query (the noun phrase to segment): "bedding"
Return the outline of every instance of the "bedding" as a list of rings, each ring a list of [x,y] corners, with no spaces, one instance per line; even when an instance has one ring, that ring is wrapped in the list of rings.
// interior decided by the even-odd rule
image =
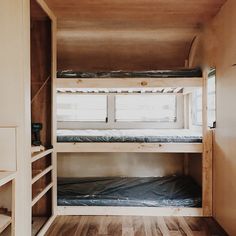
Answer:
[[[116,129],[110,130],[57,130],[57,142],[62,143],[66,143],[70,142],[74,143],[79,142],[124,142],[132,143],[133,142],[146,143],[202,143],[202,134],[199,132],[193,131],[186,129],[170,129],[166,130],[148,129],[124,129],[120,130]]]
[[[202,203],[201,192],[201,188],[190,176],[167,176],[165,177],[146,177],[142,178],[138,177],[104,177],[96,178],[92,177],[88,178],[58,178],[58,197],[57,202],[59,206],[121,206],[156,207],[201,207]]]
[[[191,77],[202,77],[202,72],[200,68],[192,68],[194,69],[189,69],[169,70],[161,70],[141,71],[120,71],[100,72],[83,72],[79,71],[67,70],[58,71],[57,74],[57,78],[133,78],[145,78],[143,77],[152,78],[170,78]]]

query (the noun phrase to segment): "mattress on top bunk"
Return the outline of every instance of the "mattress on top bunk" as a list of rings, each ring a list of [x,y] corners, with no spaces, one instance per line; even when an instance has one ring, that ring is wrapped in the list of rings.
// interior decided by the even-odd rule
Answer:
[[[72,143],[79,142],[125,142],[130,143],[134,142],[147,143],[202,143],[202,136],[201,132],[198,132],[186,129],[170,129],[166,130],[148,129],[125,129],[121,130],[115,129],[110,130],[57,130],[57,142],[74,142]]]
[[[146,177],[142,178],[124,177],[119,177],[93,178],[95,177],[87,178],[58,178],[58,199],[57,201],[59,206],[127,206],[150,207],[201,207],[202,203],[201,193],[201,189],[191,177],[187,176],[169,176],[165,177]]]
[[[83,72],[79,71],[67,70],[58,71],[57,74],[57,78],[140,78],[147,77],[156,78],[160,78],[191,77],[202,77],[202,72],[200,68],[192,68],[194,69],[189,69],[169,70],[161,70],[141,71],[120,71],[100,72]]]

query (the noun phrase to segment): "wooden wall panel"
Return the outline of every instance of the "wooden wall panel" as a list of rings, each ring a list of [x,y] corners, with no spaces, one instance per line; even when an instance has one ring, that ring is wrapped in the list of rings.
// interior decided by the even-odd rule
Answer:
[[[51,22],[48,20],[32,20],[31,23],[31,95],[32,123],[38,123],[38,122],[43,124],[43,129],[41,132],[41,141],[44,146],[50,146],[51,144],[51,107],[51,70],[51,43],[50,45],[51,37]],[[48,82],[45,85],[42,90],[38,93],[39,89],[44,85],[44,82],[49,78]]]
[[[75,0],[64,1],[58,0],[46,0],[51,9],[54,11],[58,19],[58,70],[69,69],[84,71],[131,70],[141,70],[164,69],[180,67],[184,67],[190,48],[191,42],[201,29],[202,25],[209,21],[218,12],[222,5],[227,0],[210,0],[192,1],[180,0],[176,1],[170,0],[130,0],[126,1],[118,0],[113,1],[107,0],[83,0],[79,1]]]
[[[17,167],[17,155],[16,136],[16,129],[14,128],[0,128],[0,148],[1,152],[0,159],[0,171],[16,171]]]
[[[16,205],[15,206],[15,236],[30,235],[31,229],[31,209],[30,205],[31,201],[30,191],[30,184],[31,180],[30,171],[30,133],[30,62],[30,33],[29,0],[0,0],[0,7],[0,77],[0,127],[17,127],[16,137],[16,152],[17,164],[13,163],[17,168],[17,172],[15,184],[16,189],[15,194]],[[4,153],[3,159],[8,160],[10,153]]]
[[[47,148],[51,148],[52,132],[52,61],[52,48],[51,44],[52,38],[52,26],[51,21],[41,8],[36,2],[35,0],[31,0],[31,119],[32,123],[42,123],[43,126],[40,137],[43,146]],[[33,207],[32,212],[33,216],[52,216],[52,197],[51,193],[48,193],[38,201]],[[32,198],[36,197],[41,192],[52,182],[51,172],[50,172],[32,185]],[[40,170],[44,170],[43,168],[49,165],[49,160],[50,156],[45,157],[32,164],[32,172]]]
[[[234,103],[236,99],[236,78],[236,67],[234,66],[236,63],[236,29],[235,25],[236,19],[236,1],[232,0],[228,0],[214,20],[208,24],[203,33],[198,45],[199,49],[203,48],[203,53],[197,54],[196,55],[193,60],[193,65],[199,65],[200,62],[205,67],[216,67],[216,91],[217,95],[216,108],[216,126],[213,142],[213,213],[215,218],[227,232],[230,235],[236,235],[236,229],[235,225],[236,217],[236,200],[235,202],[236,190],[235,182],[236,176],[236,151],[235,147],[236,139],[236,124],[235,126],[236,115]]]
[[[116,176],[143,177],[162,176],[176,174],[183,174],[183,154],[142,153],[70,153],[58,153],[58,176],[63,177],[93,177]]]

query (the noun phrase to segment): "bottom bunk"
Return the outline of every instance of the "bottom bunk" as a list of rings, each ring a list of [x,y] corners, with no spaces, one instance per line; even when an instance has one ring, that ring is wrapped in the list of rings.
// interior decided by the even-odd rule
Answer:
[[[125,153],[58,153],[57,160],[57,213],[60,215],[98,215],[163,216],[206,216],[205,210],[204,185],[202,171],[203,159],[201,154],[167,153]]]
[[[122,214],[130,214],[139,215],[138,211],[140,210],[143,214],[150,209],[153,213],[146,213],[151,214],[158,215],[158,210],[161,215],[175,214],[174,215],[182,214],[191,215],[201,215],[202,197],[201,187],[189,176],[184,176],[151,177],[105,177],[96,178],[92,177],[88,178],[58,178],[58,206],[59,214],[97,214],[113,214],[117,215]],[[77,206],[78,213],[76,210]]]

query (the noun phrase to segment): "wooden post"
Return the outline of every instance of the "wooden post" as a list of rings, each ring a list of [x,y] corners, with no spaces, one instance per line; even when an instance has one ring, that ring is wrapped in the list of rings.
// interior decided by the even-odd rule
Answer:
[[[207,89],[208,71],[206,68],[203,73],[203,77],[202,98],[202,118],[203,126],[202,124],[203,132],[203,146],[202,167],[202,187],[203,191],[202,195],[203,213],[204,216],[212,216],[212,191],[213,193],[212,184],[212,133],[210,129],[209,131],[208,124],[208,118],[207,114],[208,109],[207,104],[208,103],[207,98]]]

